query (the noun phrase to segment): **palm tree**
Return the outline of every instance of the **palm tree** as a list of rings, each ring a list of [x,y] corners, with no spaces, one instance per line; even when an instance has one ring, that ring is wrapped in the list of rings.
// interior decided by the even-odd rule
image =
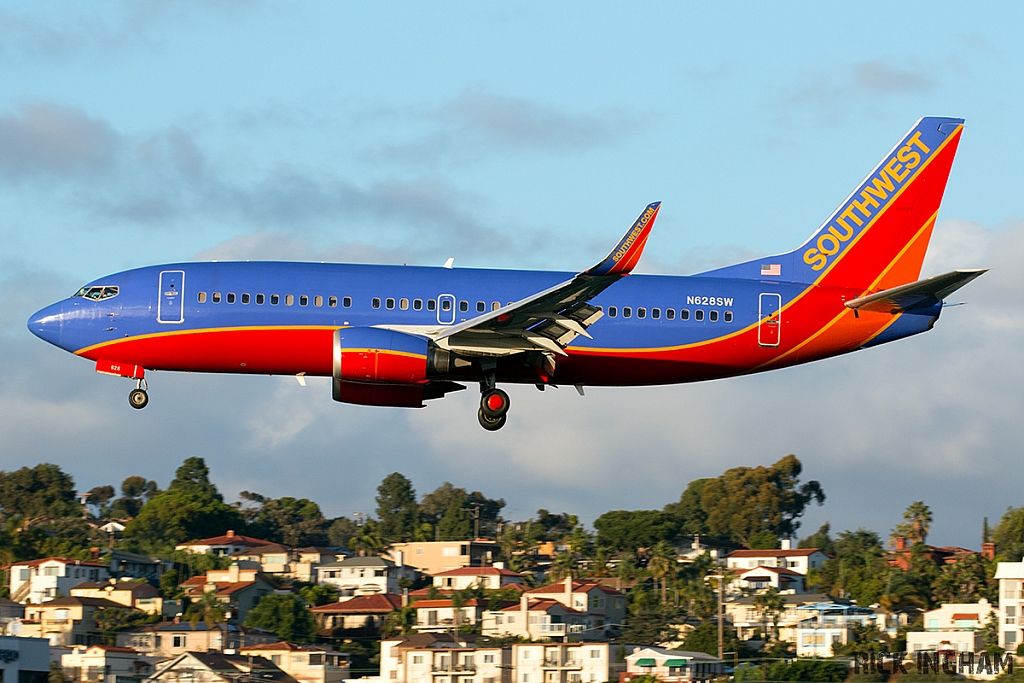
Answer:
[[[762,615],[766,622],[770,619],[773,625],[773,630],[769,639],[772,640],[777,639],[778,629],[778,622],[782,612],[785,610],[785,599],[780,595],[775,587],[770,587],[763,592],[755,596],[753,601],[754,605],[760,608]]]
[[[362,556],[377,554],[383,551],[386,546],[374,523],[368,519],[359,529],[358,535],[350,541],[350,546]]]
[[[908,525],[911,532],[910,537],[917,543],[924,544],[933,520],[932,512],[928,506],[922,501],[914,501],[906,510],[903,515],[904,519]]]
[[[662,539],[651,549],[651,558],[647,564],[647,569],[656,583],[661,583],[661,601],[663,605],[667,600],[667,585],[669,577],[674,575],[674,569],[677,562],[675,549]]]
[[[415,607],[407,606],[398,609],[388,614],[385,621],[384,631],[388,636],[401,635],[407,635],[415,628],[417,615]]]
[[[226,621],[228,608],[216,595],[214,591],[206,591],[198,600],[191,602],[183,615],[189,622],[193,628],[201,621],[211,628],[216,625]]]
[[[566,578],[575,578],[577,561],[573,553],[567,552],[558,555],[555,559],[550,574],[552,580],[557,581]]]

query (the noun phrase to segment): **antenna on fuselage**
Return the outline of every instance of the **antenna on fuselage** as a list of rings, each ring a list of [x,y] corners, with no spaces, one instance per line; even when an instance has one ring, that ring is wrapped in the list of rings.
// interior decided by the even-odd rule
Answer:
[[[453,269],[454,257],[449,257],[446,261],[443,266],[443,268],[449,269]]]

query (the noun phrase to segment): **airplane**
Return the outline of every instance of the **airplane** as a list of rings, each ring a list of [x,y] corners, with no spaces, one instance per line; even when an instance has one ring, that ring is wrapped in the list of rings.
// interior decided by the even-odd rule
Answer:
[[[480,388],[479,424],[492,432],[505,425],[511,401],[499,384],[572,385],[583,395],[585,386],[663,385],[732,377],[782,368],[868,348],[930,330],[939,317],[946,297],[986,271],[982,269],[959,270],[918,280],[965,120],[928,116],[917,123],[805,243],[794,250],[688,276],[633,275],[662,204],[650,203],[603,261],[579,273],[453,267],[451,258],[443,267],[284,262],[187,262],[131,269],[89,282],[70,297],[40,310],[27,322],[30,331],[45,341],[94,362],[98,372],[135,380],[128,403],[139,410],[149,403],[146,370],[283,375],[332,377],[334,401],[373,406],[416,407],[477,382]]]

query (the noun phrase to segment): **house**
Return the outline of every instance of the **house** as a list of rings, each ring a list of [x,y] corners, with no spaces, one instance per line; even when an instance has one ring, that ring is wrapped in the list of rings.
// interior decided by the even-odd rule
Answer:
[[[416,630],[420,632],[443,631],[466,626],[475,626],[480,623],[484,612],[488,607],[488,601],[472,598],[464,601],[461,607],[456,607],[451,599],[419,600],[411,605],[416,611]]]
[[[745,589],[756,591],[761,591],[774,587],[778,592],[789,591],[800,593],[805,593],[805,576],[791,569],[779,567],[759,566],[741,571],[728,584],[726,590],[732,593],[741,593]]]
[[[1023,641],[1022,634],[1024,611],[1024,562],[998,562],[995,577],[999,582],[1000,609],[999,614],[999,646],[1013,653]]]
[[[518,643],[511,646],[511,663],[513,667],[513,683],[595,683],[614,680],[623,669],[621,661],[621,646],[602,642],[576,642],[570,643],[525,644]]]
[[[775,567],[788,569],[805,576],[809,569],[819,569],[830,556],[816,548],[792,548],[789,539],[782,539],[781,549],[755,550],[744,549],[731,551],[725,558],[727,567],[736,571],[758,567]]]
[[[186,596],[191,599],[201,598],[205,593],[212,593],[229,608],[228,623],[242,624],[249,611],[258,603],[261,598],[277,590],[278,586],[258,569],[240,566],[239,562],[234,562],[227,570],[208,570],[205,575],[196,576],[180,584]]]
[[[0,636],[0,668],[0,682],[17,683],[47,683],[50,675],[50,644],[44,639],[26,637]]]
[[[850,604],[838,604],[834,602],[799,605],[796,609],[801,617],[796,629],[795,638],[797,656],[818,657],[833,657],[833,645],[845,645],[854,640],[857,629],[874,624],[876,617],[874,610]],[[794,642],[788,638],[784,638],[789,642]]]
[[[473,587],[496,590],[511,585],[522,587],[522,574],[496,566],[486,567],[463,567],[438,573],[433,576],[433,585],[443,590],[462,590]]]
[[[627,683],[638,676],[645,675],[654,676],[664,683],[707,681],[720,677],[723,673],[723,662],[718,658],[702,652],[671,650],[658,647],[649,646],[637,648],[630,654],[625,657],[626,670],[619,678],[620,683]]]
[[[981,631],[969,630],[948,630],[940,631],[906,632],[906,646],[908,654],[912,656],[918,652],[948,652],[952,653],[969,652],[973,653],[983,651],[985,647],[984,637]]]
[[[227,624],[217,624],[211,627],[201,621],[193,625],[187,621],[176,620],[141,626],[131,630],[116,633],[116,646],[132,648],[144,655],[164,658],[177,656],[186,651],[226,651],[237,650],[243,647],[275,642],[279,639],[273,633],[257,628],[248,628]]]
[[[355,597],[336,603],[314,607],[310,609],[317,621],[321,631],[329,633],[336,629],[378,631],[383,625],[388,614],[402,607],[403,599],[401,595],[393,594],[375,594]]]
[[[471,541],[439,541],[398,543],[392,544],[386,552],[386,556],[397,564],[407,565],[431,576],[448,570],[471,566],[480,567],[493,565],[493,556],[498,555],[499,549],[497,542],[486,540],[475,540]]]
[[[182,681],[191,681],[203,683],[238,683],[242,681],[259,681],[263,683],[298,683],[294,678],[265,658],[218,652],[195,652],[182,653],[161,667],[147,679],[147,683],[178,683]]]
[[[945,546],[939,547],[926,544],[914,544],[904,537],[895,537],[893,540],[894,548],[892,552],[887,553],[886,558],[890,565],[906,571],[910,569],[914,555],[928,560],[937,566],[955,564],[966,557],[980,555],[990,560],[994,558],[994,544],[989,543],[983,544],[982,553],[957,546]]]
[[[126,678],[137,681],[151,674],[158,658],[148,657],[131,648],[103,645],[75,646],[71,653],[62,655],[60,659],[61,667],[66,681],[105,683],[111,679],[120,680]]]
[[[6,632],[6,627],[10,622],[23,619],[25,614],[25,606],[15,602],[7,598],[0,598],[0,636]]]
[[[300,683],[334,683],[350,677],[350,666],[349,655],[325,647],[284,642],[277,642],[238,648],[239,655],[262,657],[269,660]]]
[[[180,544],[176,545],[175,549],[200,554],[211,554],[221,556],[231,556],[261,546],[271,545],[272,542],[242,535],[230,530],[223,535]]]
[[[592,579],[573,579],[568,577],[562,581],[530,589],[523,594],[530,598],[555,600],[570,608],[593,618],[593,628],[600,628],[608,624],[616,627],[622,623],[626,614],[626,596],[619,591]]]
[[[735,543],[695,535],[679,537],[674,545],[679,562],[689,563],[696,561],[706,553],[717,563],[722,563],[727,555],[739,548]]]
[[[106,609],[126,610],[124,605],[102,598],[80,597],[62,597],[37,605],[31,604],[26,606],[25,618],[22,622],[22,636],[46,638],[52,646],[91,645],[104,643],[105,637],[96,620],[96,615]]]
[[[38,604],[57,597],[68,596],[72,587],[84,582],[106,580],[109,576],[108,566],[98,562],[84,561],[60,557],[47,558],[13,563],[3,568],[9,573],[9,588],[11,600],[24,604]]]
[[[317,583],[336,586],[342,599],[362,595],[385,594],[396,594],[402,592],[398,581],[403,578],[413,580],[416,574],[415,569],[381,557],[370,556],[366,557],[353,557],[321,565],[316,568]]]
[[[725,618],[736,630],[739,640],[749,640],[760,634],[763,639],[767,634],[768,630],[774,628],[773,623],[774,615],[765,613],[755,602],[755,595],[731,598],[724,603]],[[849,600],[837,599],[823,593],[805,593],[801,594],[780,594],[785,606],[778,619],[779,639],[796,644],[797,638],[796,630],[801,620],[807,617],[806,611],[802,612],[797,609],[804,605],[811,605],[824,603],[845,605],[851,604]]]
[[[516,637],[534,640],[558,638],[563,639],[572,637],[577,639],[598,637],[594,618],[581,611],[568,607],[556,600],[548,598],[532,598],[523,594],[518,604],[513,603],[496,610],[489,610],[482,615],[481,632],[484,636],[495,637]]]
[[[985,649],[984,628],[990,619],[995,619],[997,624],[1001,624],[1000,631],[1005,629],[1005,619],[1000,618],[1000,607],[991,604],[984,598],[975,603],[949,603],[923,613],[924,631],[912,631],[906,633],[908,653],[923,652],[978,652]]]
[[[104,598],[129,608],[135,608],[151,614],[162,614],[163,599],[159,596],[159,591],[145,580],[121,580],[111,579],[105,582],[85,582],[71,589],[71,596],[78,597]]]
[[[103,556],[103,560],[108,563],[110,576],[116,578],[123,578],[128,577],[142,579],[155,583],[159,582],[161,575],[173,567],[173,561],[165,560],[155,556],[148,556],[132,553],[118,549],[112,549]]]
[[[309,583],[318,583],[317,568],[322,565],[339,561],[351,554],[343,549],[315,547],[293,548],[280,544],[273,543],[248,549],[234,554],[235,558],[259,563],[263,572],[273,577],[292,579]]]
[[[455,635],[448,633],[421,633],[399,638],[382,640],[380,655],[380,677],[382,681],[400,681],[404,683],[513,683],[514,679],[511,670],[511,649],[498,646],[476,646],[476,636],[469,634]]]

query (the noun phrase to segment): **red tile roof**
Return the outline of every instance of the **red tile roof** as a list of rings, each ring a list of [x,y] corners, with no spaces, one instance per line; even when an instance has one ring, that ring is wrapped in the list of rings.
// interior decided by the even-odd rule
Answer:
[[[521,577],[523,574],[506,569],[490,566],[488,567],[466,567],[458,568],[434,574],[433,576],[489,576],[494,575],[516,577]]]
[[[782,557],[808,556],[816,552],[824,552],[817,548],[796,548],[788,550],[776,549],[756,550],[742,549],[733,551],[726,556],[728,558],[744,558],[771,557],[775,558]]]
[[[419,600],[411,605],[417,609],[426,608],[453,608],[452,599],[436,599],[434,600]],[[463,607],[471,607],[486,606],[487,602],[474,598],[465,601]]]
[[[395,594],[374,594],[376,595],[357,596],[346,601],[310,608],[313,613],[338,614],[373,614],[388,613],[401,607],[402,596]]]
[[[614,595],[623,595],[621,592],[594,581],[588,580],[573,580],[572,585],[572,592],[577,593],[586,593],[596,588],[607,594]],[[565,593],[565,585],[563,581],[558,582],[535,588],[525,591],[529,594],[538,594]]]
[[[527,607],[527,611],[547,611],[555,607],[559,607],[568,612],[575,613],[579,613],[579,611],[569,607],[553,599],[529,599]],[[501,609],[500,611],[507,612],[513,612],[521,610],[521,603],[515,603]]]
[[[232,545],[254,547],[270,545],[274,545],[273,542],[237,534],[219,536],[178,544],[185,546],[193,546],[206,545],[210,546],[219,545]]]
[[[86,561],[54,556],[46,558],[16,562],[0,568],[6,570],[12,567],[17,566],[21,567],[26,566],[30,567],[39,566],[45,563],[54,561],[71,565],[109,568],[108,565],[96,562]]]
[[[965,620],[972,620],[976,621],[979,620],[979,615],[974,613],[956,613],[951,616],[954,621]]]
[[[428,596],[431,592],[431,587],[413,590],[409,592],[409,597],[422,598]],[[453,589],[448,589],[437,587],[433,587],[438,595],[450,595],[455,592]]]
[[[778,574],[783,574],[803,577],[803,574],[786,568],[763,566],[758,566],[741,572],[741,576],[761,570],[772,572]]]

